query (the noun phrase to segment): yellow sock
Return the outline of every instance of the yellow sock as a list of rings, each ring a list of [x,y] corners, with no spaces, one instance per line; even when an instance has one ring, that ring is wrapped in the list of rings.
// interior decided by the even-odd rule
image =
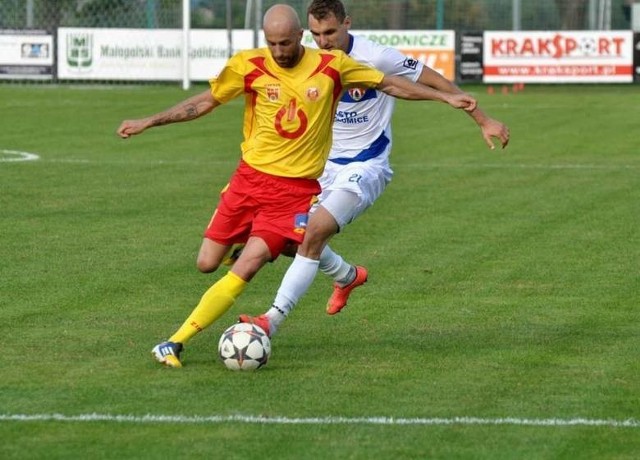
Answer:
[[[241,294],[248,283],[233,273],[229,272],[207,290],[198,304],[187,319],[174,335],[168,341],[184,344],[194,336],[209,326],[224,314],[234,303],[237,297]]]

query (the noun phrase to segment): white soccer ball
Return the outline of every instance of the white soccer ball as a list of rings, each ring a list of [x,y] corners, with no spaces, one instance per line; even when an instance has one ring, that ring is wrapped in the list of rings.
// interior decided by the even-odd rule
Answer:
[[[264,330],[255,324],[243,323],[238,323],[233,325],[223,332],[218,345],[218,353],[220,358],[227,368],[233,370],[254,370],[266,365],[271,353],[271,345],[270,340]]]

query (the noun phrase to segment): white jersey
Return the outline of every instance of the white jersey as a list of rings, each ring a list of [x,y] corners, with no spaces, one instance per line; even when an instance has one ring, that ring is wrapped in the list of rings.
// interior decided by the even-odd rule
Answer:
[[[345,164],[355,161],[364,161],[374,158],[388,162],[391,144],[391,121],[396,99],[376,89],[366,88],[351,88],[344,93],[338,105],[333,127],[333,141],[329,161],[339,164]],[[403,76],[415,82],[422,72],[423,64],[412,58],[405,56],[396,49],[379,45],[363,37],[350,35],[350,44],[347,54],[355,60],[378,69],[386,75],[396,75]]]
[[[351,88],[344,93],[338,105],[333,126],[333,137],[331,151],[322,176],[319,180],[322,190],[315,208],[319,205],[323,206],[335,219],[340,229],[355,219],[373,204],[382,193],[391,180],[393,175],[389,162],[392,141],[391,122],[396,99],[380,91],[368,88],[359,89]],[[423,64],[404,55],[395,49],[379,45],[364,38],[350,35],[350,43],[348,55],[357,61],[376,68],[386,75],[399,75],[416,82],[423,69]],[[355,204],[339,193],[333,192],[349,192],[355,194],[358,198]]]

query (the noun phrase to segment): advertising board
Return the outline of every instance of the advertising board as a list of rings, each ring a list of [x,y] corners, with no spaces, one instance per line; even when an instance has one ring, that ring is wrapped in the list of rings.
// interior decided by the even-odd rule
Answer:
[[[624,83],[633,81],[633,39],[631,31],[560,31],[550,32],[531,31],[527,32],[484,32],[484,83]]]
[[[44,31],[30,30],[0,30],[0,79],[19,79],[50,80],[53,76],[54,49],[53,42],[53,36]]]

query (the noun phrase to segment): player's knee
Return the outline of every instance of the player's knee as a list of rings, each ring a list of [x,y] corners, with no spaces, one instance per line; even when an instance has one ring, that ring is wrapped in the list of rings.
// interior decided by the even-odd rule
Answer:
[[[303,242],[300,247],[297,253],[315,255],[319,255],[324,247],[328,242],[337,232],[338,228],[334,221],[326,220],[322,222],[311,222],[307,229]]]
[[[220,264],[220,261],[214,261],[204,257],[199,256],[196,263],[197,268],[200,272],[205,273],[211,273],[217,270]]]
[[[270,259],[270,256],[266,255],[254,255],[252,256],[241,256],[236,262],[231,270],[234,273],[248,283]]]
[[[318,259],[324,247],[327,243],[330,238],[324,235],[316,234],[312,233],[307,233],[303,242],[298,248],[297,253],[305,257],[313,259]]]

